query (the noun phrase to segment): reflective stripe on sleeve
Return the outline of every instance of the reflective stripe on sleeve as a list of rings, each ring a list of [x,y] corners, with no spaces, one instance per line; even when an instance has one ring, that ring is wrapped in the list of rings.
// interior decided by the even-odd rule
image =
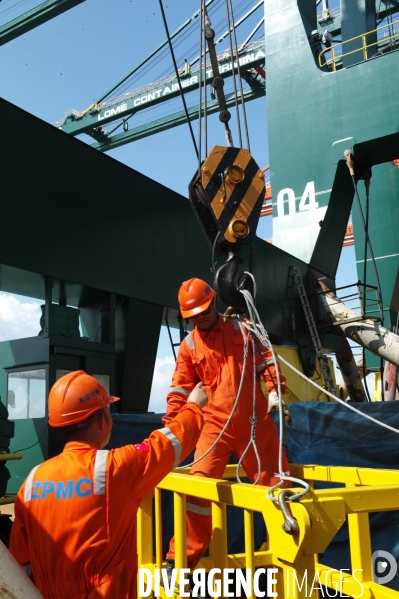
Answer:
[[[98,450],[96,453],[94,468],[94,495],[104,495],[106,491],[106,471],[108,450]]]
[[[207,516],[211,516],[212,514],[212,508],[207,508],[203,507],[190,503],[186,503],[186,511],[189,511],[198,514]]]
[[[190,332],[185,339],[186,342],[190,350],[194,350],[195,349],[195,345],[194,341],[192,337],[192,332]]]
[[[158,432],[159,432],[169,439],[173,447],[175,454],[175,460],[173,464],[172,468],[174,468],[178,466],[180,462],[181,453],[182,449],[180,441],[177,438],[170,429],[166,427],[167,428],[159,429]]]
[[[39,465],[38,465],[32,469],[28,476],[25,484],[24,495],[24,501],[25,503],[31,500],[33,479],[37,469],[38,469]]]
[[[190,395],[190,391],[186,389],[179,387],[172,387],[169,389],[169,393],[173,393],[174,392],[182,394],[186,396]]]
[[[235,329],[240,329],[240,327],[239,323],[237,319],[234,319],[231,321]]]

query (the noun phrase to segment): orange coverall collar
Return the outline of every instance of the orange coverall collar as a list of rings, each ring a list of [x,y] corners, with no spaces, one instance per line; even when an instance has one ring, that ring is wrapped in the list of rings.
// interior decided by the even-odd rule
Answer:
[[[222,329],[223,322],[221,317],[219,316],[214,327],[210,330],[208,331],[204,331],[197,328],[197,326],[195,326],[195,329],[198,334],[202,337],[204,337],[210,333],[211,333],[216,330],[221,329]]]
[[[63,452],[67,451],[84,450],[90,449],[99,450],[98,446],[92,443],[85,441],[71,441],[73,442],[68,442],[65,446]]]

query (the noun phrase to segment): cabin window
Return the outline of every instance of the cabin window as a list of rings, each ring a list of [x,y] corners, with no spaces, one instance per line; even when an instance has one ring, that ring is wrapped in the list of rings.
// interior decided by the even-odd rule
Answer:
[[[9,413],[9,419],[14,420],[21,419],[42,418],[46,415],[46,369],[37,369],[35,370],[28,370],[8,373],[7,406]]]
[[[108,393],[110,393],[110,375],[96,374],[91,375],[100,382],[105,388]]]
[[[100,382],[105,388],[108,393],[110,393],[110,377],[109,375],[99,374],[93,374],[90,376],[92,376]],[[61,377],[73,371],[71,370],[65,370],[57,369],[56,372],[56,380],[57,380]]]

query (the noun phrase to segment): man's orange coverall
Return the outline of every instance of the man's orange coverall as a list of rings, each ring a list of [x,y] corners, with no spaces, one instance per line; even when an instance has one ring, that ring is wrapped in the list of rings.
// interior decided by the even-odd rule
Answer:
[[[189,394],[200,380],[204,383],[208,397],[208,404],[203,410],[205,422],[195,453],[195,459],[203,455],[220,433],[230,414],[239,388],[243,364],[244,340],[237,321],[225,321],[219,317],[215,327],[207,333],[196,328],[184,339],[180,347],[171,387],[167,399],[167,413],[162,422],[166,427],[185,403]],[[250,345],[247,366],[239,402],[233,417],[227,429],[212,451],[203,459],[193,466],[190,473],[197,476],[221,478],[232,452],[239,459],[250,441],[251,425],[250,420],[253,410],[253,359]],[[267,412],[267,401],[261,389],[260,380],[256,376],[256,443],[261,461],[261,476],[258,484],[274,485],[281,480],[273,476],[278,470],[278,451],[279,445],[276,427],[271,417]],[[189,567],[194,568],[209,545],[212,529],[210,501],[187,496],[187,558]],[[274,384],[260,354],[256,352],[257,371],[263,376],[268,392],[276,390],[277,383],[274,364],[270,350],[262,347]],[[253,446],[244,457],[242,464],[250,480],[255,482],[258,472],[258,465]],[[174,539],[172,539],[166,559],[174,559]],[[285,392],[285,379],[280,372],[281,392]],[[288,462],[283,454],[283,469],[288,471]]]
[[[10,551],[25,570],[31,570],[35,584],[45,598],[70,599],[134,599],[136,595],[137,561],[136,534],[136,515],[142,499],[183,459],[192,451],[199,437],[203,422],[201,410],[195,403],[189,402],[166,428],[154,432],[142,443],[111,450],[99,450],[89,443],[79,442],[67,443],[62,454],[47,461],[32,470],[18,493],[15,505],[15,520],[12,531]]]

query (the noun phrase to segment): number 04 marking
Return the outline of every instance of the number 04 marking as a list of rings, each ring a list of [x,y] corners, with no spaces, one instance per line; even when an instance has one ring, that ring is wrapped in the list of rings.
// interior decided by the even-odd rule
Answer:
[[[294,218],[296,211],[296,203],[294,190],[290,188],[285,188],[278,193],[277,200],[277,216],[285,220],[290,220]],[[307,183],[304,191],[299,203],[298,212],[310,210],[314,210],[320,206],[316,200],[315,187],[314,181],[312,181]],[[288,213],[285,213],[285,203],[288,207]]]

